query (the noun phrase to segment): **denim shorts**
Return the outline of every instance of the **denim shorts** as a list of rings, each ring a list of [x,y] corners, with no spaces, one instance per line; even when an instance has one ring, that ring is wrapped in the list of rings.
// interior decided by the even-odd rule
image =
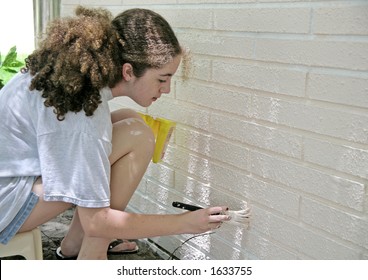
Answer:
[[[33,192],[31,192],[26,201],[23,205],[22,207],[15,217],[10,223],[4,230],[0,232],[0,243],[7,244],[15,235],[19,230],[28,217],[36,205],[39,199],[38,195]]]

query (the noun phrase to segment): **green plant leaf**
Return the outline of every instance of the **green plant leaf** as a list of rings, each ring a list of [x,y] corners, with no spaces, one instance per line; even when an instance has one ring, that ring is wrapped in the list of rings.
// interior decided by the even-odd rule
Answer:
[[[3,70],[10,73],[15,73],[19,72],[15,69],[6,67],[1,70]]]
[[[4,67],[12,67],[12,63],[14,63],[15,62],[17,57],[16,46],[13,46],[9,51],[4,60],[1,66]]]
[[[17,60],[13,62],[11,66],[12,67],[17,67],[15,68],[21,67],[25,64],[23,63],[18,60]]]
[[[16,46],[15,46],[10,49],[8,53],[2,62],[2,64],[0,63],[0,88],[4,86],[24,65],[25,64],[17,60],[17,57]],[[0,55],[0,60],[1,62],[1,53]]]

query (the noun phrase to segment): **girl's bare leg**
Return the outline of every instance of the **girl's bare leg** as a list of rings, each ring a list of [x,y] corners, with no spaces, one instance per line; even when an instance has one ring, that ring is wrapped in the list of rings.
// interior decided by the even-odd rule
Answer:
[[[32,191],[39,196],[39,200],[35,207],[32,211],[30,215],[20,229],[19,232],[29,231],[40,225],[42,225],[63,212],[72,207],[72,204],[67,203],[63,202],[49,202],[43,200],[43,190],[42,179],[40,176],[35,182],[33,186]]]
[[[150,128],[146,126],[138,114],[130,110],[119,110],[112,113],[113,128],[112,149],[112,153],[110,157],[111,167],[111,179],[110,183],[111,197],[111,202],[110,207],[114,209],[124,210],[141,180],[152,157],[154,148],[154,137]],[[78,259],[106,259],[107,248],[111,240],[100,238],[85,237],[79,219],[78,210],[76,210],[68,233],[61,244],[61,250],[64,255],[70,256],[75,255],[79,252]]]

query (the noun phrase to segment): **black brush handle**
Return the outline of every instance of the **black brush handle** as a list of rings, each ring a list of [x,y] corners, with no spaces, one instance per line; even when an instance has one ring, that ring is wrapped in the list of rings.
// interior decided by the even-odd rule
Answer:
[[[195,211],[200,209],[204,209],[201,207],[192,205],[183,203],[181,202],[173,202],[172,205],[174,207],[182,209],[191,211]]]

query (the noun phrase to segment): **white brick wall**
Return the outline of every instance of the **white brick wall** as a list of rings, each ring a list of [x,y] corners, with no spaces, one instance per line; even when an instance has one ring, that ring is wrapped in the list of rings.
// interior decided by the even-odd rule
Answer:
[[[103,5],[115,14],[125,9],[136,7],[150,8],[162,14],[173,26],[182,44],[189,47],[193,54],[193,69],[189,80],[185,83],[178,76],[174,81],[171,94],[149,108],[148,113],[177,121],[177,127],[163,163],[150,165],[130,205],[132,210],[147,213],[168,213],[181,212],[169,206],[173,200],[189,201],[203,206],[221,204],[229,205],[231,209],[242,208],[246,200],[252,207],[252,222],[249,228],[225,225],[215,234],[194,239],[180,249],[177,256],[184,259],[368,259],[368,4],[366,0],[189,0],[136,1],[122,0],[101,1],[83,0],[63,0],[63,14],[69,15],[76,4]],[[156,243],[171,252],[191,235],[153,238]],[[111,102],[111,108],[128,107],[145,111],[124,98]]]

